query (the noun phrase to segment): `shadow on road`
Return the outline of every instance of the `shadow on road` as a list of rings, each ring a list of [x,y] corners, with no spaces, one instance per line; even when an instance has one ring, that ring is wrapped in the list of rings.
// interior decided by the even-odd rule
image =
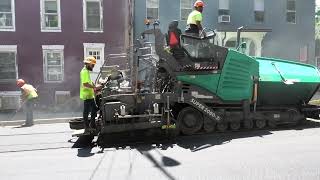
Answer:
[[[302,130],[312,128],[320,128],[320,121],[316,120],[310,120],[306,121],[302,124],[298,126],[292,127],[293,126],[289,127],[291,126],[287,127],[282,128],[284,129],[287,128],[297,130]]]
[[[190,136],[183,136],[178,138],[176,144],[181,147],[186,149],[190,149],[193,153],[194,152],[209,148],[214,146],[226,144],[230,142],[231,140],[244,138],[255,137],[262,137],[273,134],[269,131],[265,130],[260,130],[258,131],[253,131],[237,132],[219,133],[206,135]]]
[[[254,137],[262,137],[272,134],[272,131],[293,130],[302,130],[312,128],[320,128],[320,122],[312,121],[306,121],[302,124],[297,126],[283,126],[273,129],[252,130],[233,132],[232,131],[223,133],[202,134],[190,136],[179,136],[173,139],[169,139],[164,136],[149,136],[143,135],[139,133],[135,136],[122,136],[118,134],[116,135],[108,136],[108,138],[105,138],[103,144],[98,144],[103,148],[109,148],[124,149],[128,147],[132,149],[136,149],[140,152],[146,152],[152,149],[157,149],[166,150],[176,145],[189,150],[193,152],[200,151],[214,146],[221,145],[228,143],[232,140],[237,139],[247,138]],[[80,137],[73,147],[77,147],[77,145],[81,144],[81,139]],[[173,163],[165,160],[169,167]],[[92,145],[92,143],[89,144]]]
[[[93,138],[93,136],[80,136],[74,143],[72,147],[70,148],[77,148],[78,152],[77,156],[80,157],[90,157],[94,155],[96,154],[91,152],[93,148],[94,147],[95,147],[94,143],[92,142]],[[73,141],[69,140],[70,143],[73,143],[71,142]]]
[[[92,151],[92,147],[87,147],[85,148],[80,148],[79,147],[77,156],[80,157],[90,157],[94,155],[96,155],[90,151]]]
[[[166,167],[172,167],[181,165],[180,162],[171,157],[165,156],[161,153],[161,150],[166,150],[175,146],[177,146],[188,149],[192,152],[195,152],[216,146],[228,143],[235,139],[255,137],[259,137],[263,138],[268,135],[272,135],[274,131],[291,130],[302,130],[312,128],[320,128],[320,122],[312,121],[307,121],[302,124],[297,126],[282,126],[275,129],[250,130],[246,131],[230,132],[222,133],[202,134],[191,136],[180,136],[173,139],[169,139],[164,136],[159,136],[159,133],[155,136],[147,136],[139,133],[135,135],[125,136],[118,134],[104,137],[103,140],[104,144],[99,143],[99,145],[102,149],[99,153],[106,153],[104,148],[127,149],[135,149],[154,165],[165,176],[170,180],[174,180],[176,178],[166,170]],[[77,157],[89,157],[95,154],[91,152],[93,147],[97,145],[92,141],[93,137],[84,136],[78,139],[72,148],[77,148],[82,147],[78,151]],[[154,151],[158,154],[159,159],[154,157]],[[132,170],[130,169],[127,175],[130,175]]]
[[[181,163],[174,159],[170,157],[166,156],[163,155],[158,149],[146,144],[145,145],[141,145],[134,148],[139,152],[151,162],[152,162],[154,166],[160,170],[167,178],[171,180],[175,180],[174,176],[169,173],[165,168],[166,167],[170,167],[179,166]],[[150,152],[150,150],[155,150],[161,158],[161,161],[157,161],[154,157]]]
[[[179,136],[173,139],[169,139],[164,136],[161,137],[157,136],[156,137],[152,136],[141,136],[127,138],[121,137],[118,135],[111,138],[105,139],[102,145],[100,143],[99,145],[104,148],[109,148],[124,149],[128,147],[132,149],[136,149],[144,152],[153,149],[157,149],[166,150],[175,146],[179,146],[186,149],[190,149],[193,152],[199,151],[213,146],[222,145],[230,142],[231,140],[236,139],[254,137],[263,137],[272,134],[269,130],[258,130],[254,131],[250,130],[252,131],[236,132],[217,133],[209,134],[202,134],[190,136]],[[170,167],[171,162],[167,161],[167,163]]]
[[[15,127],[12,127],[16,129],[22,128],[26,128],[34,126],[32,125],[23,124]]]

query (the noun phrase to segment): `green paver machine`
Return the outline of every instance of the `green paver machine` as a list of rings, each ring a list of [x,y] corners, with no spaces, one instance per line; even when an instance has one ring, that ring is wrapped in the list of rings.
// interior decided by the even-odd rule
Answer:
[[[131,54],[126,55],[130,60],[130,73],[124,73],[117,71],[116,75],[104,76],[109,77],[103,88],[100,109],[102,116],[97,121],[97,133],[101,139],[114,133],[123,133],[137,131],[150,132],[150,130],[160,131],[170,135],[176,135],[180,133],[190,135],[202,132],[207,132],[246,129],[272,127],[282,124],[296,124],[308,118],[319,118],[319,107],[307,104],[318,89],[320,84],[320,74],[316,67],[291,61],[259,57],[251,57],[237,51],[217,45],[215,38],[216,34],[212,31],[206,33],[207,37],[183,34],[179,33],[177,21],[173,21],[169,26],[168,35],[161,34],[161,30],[155,27],[142,33]],[[155,46],[146,41],[146,37],[151,35],[155,38]],[[176,36],[177,43],[171,44],[172,36]],[[120,85],[127,78],[128,82],[126,87]]]

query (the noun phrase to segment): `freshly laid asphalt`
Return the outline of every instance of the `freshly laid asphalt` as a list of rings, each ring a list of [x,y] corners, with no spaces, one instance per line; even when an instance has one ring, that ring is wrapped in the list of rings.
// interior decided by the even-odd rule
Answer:
[[[80,118],[82,117],[82,112],[49,112],[35,111],[34,114],[34,124],[47,124],[62,123],[66,123],[70,121],[68,120]],[[0,112],[0,126],[16,126],[23,125],[25,122],[26,116],[24,112],[20,112],[10,111],[8,112]]]
[[[212,180],[218,179],[245,180],[316,180],[320,179],[320,122],[308,122],[307,124],[293,128],[286,128],[279,130],[263,130],[244,132],[221,133],[178,138],[175,143],[153,144],[139,144],[128,146],[122,148],[114,147],[102,149],[96,146],[84,148],[72,148],[77,139],[71,137],[73,132],[66,123],[55,124],[37,125],[30,127],[0,127],[0,180],[6,180],[15,179],[19,180],[26,179],[34,180],[38,179],[71,180],[87,180],[91,179],[100,180],[139,180],[150,179],[154,180],[163,179],[201,180],[205,179]]]

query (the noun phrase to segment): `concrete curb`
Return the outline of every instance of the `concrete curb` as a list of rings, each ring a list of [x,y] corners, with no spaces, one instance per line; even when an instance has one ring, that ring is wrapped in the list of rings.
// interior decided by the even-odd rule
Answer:
[[[43,119],[36,119],[34,120],[34,124],[48,124],[63,123],[67,123],[72,119],[76,119],[81,118],[83,117],[67,117],[65,118],[59,118]],[[14,121],[0,121],[0,126],[20,126],[24,124],[25,122],[25,120],[16,120]]]

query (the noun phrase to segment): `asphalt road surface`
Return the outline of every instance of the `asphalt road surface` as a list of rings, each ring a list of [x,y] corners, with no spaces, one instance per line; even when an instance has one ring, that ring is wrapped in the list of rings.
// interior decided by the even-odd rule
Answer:
[[[87,148],[73,148],[74,142],[78,139],[71,137],[72,132],[66,124],[37,125],[32,127],[24,128],[0,127],[0,180],[7,180],[13,179],[22,180],[28,179],[33,180],[61,180],[65,179],[70,180],[149,180],[168,180],[180,179],[195,180],[214,180],[218,179],[245,180],[320,180],[320,125],[315,122],[311,122],[306,125],[295,128],[288,128],[274,131],[264,130],[247,132],[223,133],[178,138],[177,143],[157,144],[140,144],[129,147],[101,149],[97,147]]]

